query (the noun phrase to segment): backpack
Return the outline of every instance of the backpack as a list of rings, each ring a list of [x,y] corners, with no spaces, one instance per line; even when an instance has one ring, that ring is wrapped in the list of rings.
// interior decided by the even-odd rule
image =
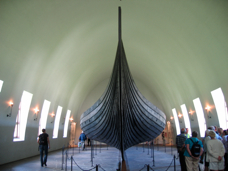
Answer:
[[[47,144],[47,140],[45,139],[45,135],[43,134],[42,133],[39,137],[39,144],[42,145],[46,145]]]
[[[190,139],[193,143],[193,145],[190,151],[191,151],[191,154],[195,157],[199,157],[201,149],[201,147],[199,143],[198,142],[200,141],[198,141],[194,143],[192,139],[190,137]]]

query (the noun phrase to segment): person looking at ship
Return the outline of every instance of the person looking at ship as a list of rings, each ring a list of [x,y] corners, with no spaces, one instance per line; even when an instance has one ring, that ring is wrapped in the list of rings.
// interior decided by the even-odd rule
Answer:
[[[185,134],[187,138],[190,138],[190,135],[188,134],[189,130],[188,128],[184,128],[186,129],[186,134]]]
[[[177,135],[176,138],[176,145],[178,150],[179,156],[179,160],[181,167],[181,171],[187,171],[185,160],[185,158],[184,153],[186,149],[185,146],[185,142],[187,138],[185,134],[186,133],[186,129],[184,128],[181,129],[181,134]]]
[[[216,133],[215,131],[211,131],[210,130],[209,135],[211,138],[211,140],[208,140],[207,145],[207,162],[209,162],[209,169],[212,171],[223,171],[224,169],[224,159],[225,149],[223,143],[219,140],[214,137],[216,137]]]
[[[192,137],[187,139],[186,139],[185,143],[186,147],[186,149],[184,153],[185,159],[187,170],[188,171],[198,171],[198,165],[200,156],[203,154],[203,145],[201,141],[197,139],[197,137],[198,133],[195,131],[192,132]],[[196,143],[197,144],[201,147],[197,149],[200,150],[196,152],[199,154],[195,155],[197,154],[192,154],[192,149]]]
[[[82,132],[79,137],[79,141],[81,141],[82,150],[86,149],[85,148],[85,141],[87,138],[83,131]]]

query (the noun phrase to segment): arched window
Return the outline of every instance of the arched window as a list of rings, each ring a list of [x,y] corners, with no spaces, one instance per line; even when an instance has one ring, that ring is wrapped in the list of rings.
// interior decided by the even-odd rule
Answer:
[[[178,135],[180,134],[180,126],[177,114],[175,107],[173,110],[172,108],[172,112],[174,117],[176,129],[177,136]]]
[[[199,98],[197,98],[193,100],[194,105],[197,117],[199,127],[200,133],[200,137],[204,137],[205,135],[206,127],[206,123],[203,110],[201,103]]]
[[[3,82],[4,81],[0,80],[0,92],[1,92],[3,84]]]
[[[16,123],[14,133],[14,137],[13,141],[24,141],[25,137],[25,133],[26,129],[28,115],[30,107],[33,94],[30,93],[26,91],[23,91],[22,98],[21,96],[21,101],[19,105],[18,113],[16,119]]]
[[[191,135],[192,134],[190,122],[188,114],[187,109],[185,104],[183,104],[182,106],[181,104],[181,109],[183,114],[185,126],[185,128],[188,128],[188,134]]]
[[[219,123],[220,127],[224,129],[227,129],[227,118],[228,120],[227,111],[227,106],[224,95],[221,88],[218,88],[218,89],[211,91],[211,92],[213,99],[216,109]]]
[[[67,137],[67,133],[69,122],[70,115],[71,111],[69,110],[67,110],[67,113],[65,118],[64,129],[63,138],[66,138]]]
[[[58,138],[58,136],[59,124],[62,111],[62,107],[60,106],[58,106],[55,119],[54,126],[53,134],[53,138]]]
[[[43,106],[42,109],[40,118],[39,125],[38,135],[40,135],[42,133],[42,129],[46,129],[47,118],[48,116],[50,106],[51,102],[47,100],[44,100]]]

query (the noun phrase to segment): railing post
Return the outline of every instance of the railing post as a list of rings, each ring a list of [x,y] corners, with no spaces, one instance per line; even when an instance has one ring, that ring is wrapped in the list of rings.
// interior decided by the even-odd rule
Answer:
[[[165,146],[165,154],[166,152],[166,144],[164,144]]]
[[[93,140],[91,138],[90,142],[91,148],[91,167],[93,167]]]
[[[146,155],[149,155],[149,141],[148,144],[148,154]]]
[[[95,145],[96,143],[95,150],[95,155],[97,155],[97,140],[96,142]]]
[[[63,144],[62,151],[62,166],[61,170],[63,170],[64,158],[64,146]]]
[[[66,152],[65,165],[65,171],[67,171],[67,154],[68,150],[67,148]]]
[[[152,144],[153,146],[153,166],[155,166],[154,153],[154,143]]]
[[[171,156],[172,154],[172,140],[171,142]]]
[[[93,139],[93,158],[96,158],[94,157],[95,155],[95,148],[94,143],[95,141]]]
[[[73,157],[71,155],[71,171],[73,171]]]
[[[73,144],[73,157],[74,155],[74,142]]]
[[[98,165],[96,165],[96,171],[98,171]]]

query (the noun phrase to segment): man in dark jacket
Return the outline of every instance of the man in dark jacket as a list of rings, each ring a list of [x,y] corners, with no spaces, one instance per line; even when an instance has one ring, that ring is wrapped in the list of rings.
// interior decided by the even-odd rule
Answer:
[[[181,134],[177,135],[176,138],[176,144],[179,155],[179,159],[181,167],[181,171],[187,171],[185,160],[184,151],[185,153],[185,142],[187,138],[185,134],[186,133],[186,129],[184,128],[181,129]]]
[[[86,135],[83,133],[83,130],[79,137],[79,141],[81,141],[81,144],[84,151],[85,148],[85,140],[87,139]]]
[[[43,167],[43,165],[47,166],[46,161],[47,163],[48,149],[50,149],[50,146],[49,135],[47,134],[45,129],[42,129],[42,131],[43,133],[39,135],[39,137],[37,141],[38,145],[39,143],[40,158],[41,163],[41,167]],[[44,159],[43,156],[43,150],[45,153]]]

